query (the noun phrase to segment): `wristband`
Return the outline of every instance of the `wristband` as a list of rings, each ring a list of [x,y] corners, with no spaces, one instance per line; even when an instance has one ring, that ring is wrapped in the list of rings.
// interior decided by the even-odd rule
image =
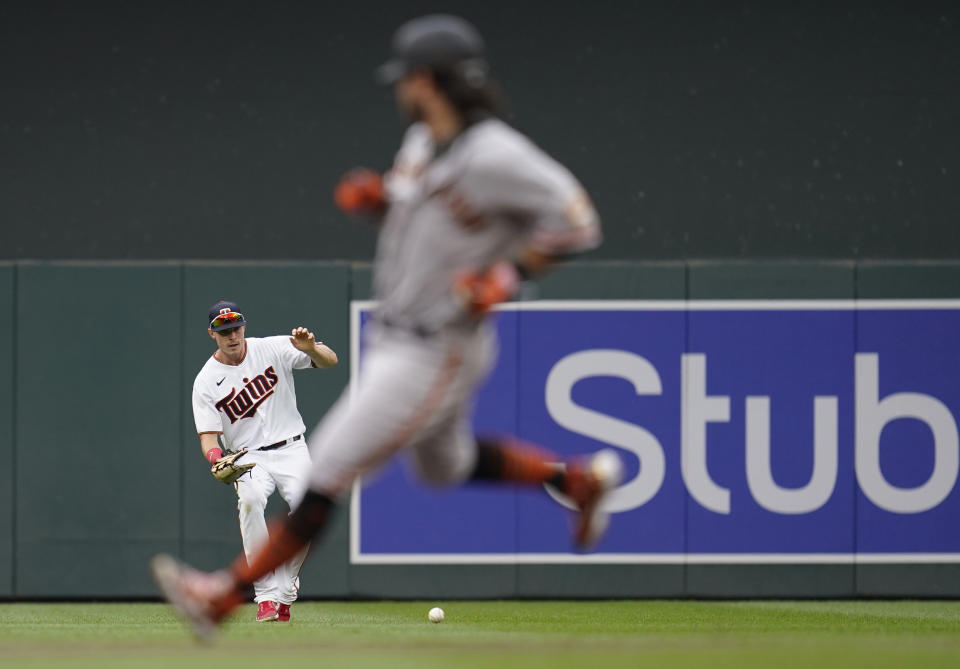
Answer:
[[[222,449],[218,447],[213,447],[206,452],[205,456],[208,461],[212,464],[219,460],[223,455]]]

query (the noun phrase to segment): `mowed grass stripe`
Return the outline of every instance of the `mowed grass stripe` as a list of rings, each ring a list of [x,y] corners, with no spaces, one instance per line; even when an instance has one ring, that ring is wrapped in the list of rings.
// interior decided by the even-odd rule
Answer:
[[[246,606],[230,622],[212,647],[197,646],[166,605],[145,603],[0,604],[0,657],[19,666],[120,666],[235,667],[237,662],[282,662],[286,668],[334,663],[339,667],[481,667],[512,668],[586,666],[602,661],[605,667],[635,666],[704,667],[831,667],[960,666],[960,603],[941,601],[762,601],[639,601],[304,602],[294,605],[294,623],[254,623],[254,607]],[[427,622],[426,613],[434,604],[444,607],[447,619],[438,625]]]

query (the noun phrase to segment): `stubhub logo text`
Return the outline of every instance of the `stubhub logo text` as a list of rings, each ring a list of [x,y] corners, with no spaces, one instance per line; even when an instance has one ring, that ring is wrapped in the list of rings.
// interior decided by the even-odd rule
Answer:
[[[896,513],[919,513],[939,505],[954,488],[960,463],[957,425],[945,403],[924,393],[896,393],[880,399],[878,354],[857,354],[855,365],[855,471],[863,493],[878,507]],[[639,458],[638,475],[613,493],[606,507],[613,513],[639,507],[656,495],[665,477],[665,452],[657,437],[642,427],[575,404],[572,391],[576,382],[598,376],[620,377],[632,383],[637,395],[661,395],[662,386],[658,370],[642,356],[617,350],[589,350],[571,354],[553,366],[546,383],[546,406],[553,420],[570,430],[619,447]],[[771,512],[787,514],[809,513],[822,507],[833,494],[838,474],[838,396],[817,396],[812,399],[813,442],[812,472],[808,483],[792,489],[776,484],[771,467],[770,397],[762,395],[745,397],[745,452],[747,485],[755,502]],[[730,422],[730,396],[706,394],[707,357],[701,353],[681,355],[681,457],[683,480],[691,497],[704,507],[718,513],[730,514],[730,491],[712,478],[707,465],[707,424]],[[923,484],[902,489],[885,479],[880,463],[880,438],[883,428],[893,420],[911,418],[923,422],[932,432],[934,461],[932,473]]]
[[[354,562],[550,562],[598,559],[623,562],[732,561],[960,561],[960,496],[956,485],[960,462],[957,420],[960,403],[960,301],[741,301],[737,302],[538,302],[507,305],[499,315],[500,361],[477,399],[476,430],[511,432],[567,455],[615,447],[627,466],[627,477],[607,502],[615,517],[596,557],[571,555],[566,515],[557,510],[566,501],[554,491],[505,491],[470,486],[454,491],[428,490],[398,462],[357,488],[352,505],[351,555]],[[359,335],[367,306],[355,304],[355,331]]]

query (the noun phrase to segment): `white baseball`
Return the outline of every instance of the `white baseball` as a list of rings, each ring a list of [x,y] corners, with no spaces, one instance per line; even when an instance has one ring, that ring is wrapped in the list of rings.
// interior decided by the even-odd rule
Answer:
[[[436,623],[441,623],[444,619],[444,611],[438,607],[433,607],[428,613],[428,618],[431,622]]]

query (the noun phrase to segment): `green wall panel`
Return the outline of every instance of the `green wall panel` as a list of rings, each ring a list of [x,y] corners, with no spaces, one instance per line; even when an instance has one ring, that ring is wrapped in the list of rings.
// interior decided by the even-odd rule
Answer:
[[[656,597],[675,598],[684,596],[684,565],[585,564],[581,565],[523,565],[517,566],[517,595],[521,597],[562,597],[605,598]]]
[[[372,265],[369,263],[353,263],[351,266],[351,273],[350,300],[367,300],[372,298],[372,279],[373,275],[372,270]]]
[[[960,597],[960,564],[923,564],[897,565],[869,564],[857,566],[856,595],[867,597],[917,597],[956,598]]]
[[[656,262],[644,263],[606,262],[601,261],[560,264],[529,283],[522,296],[523,299],[665,299],[683,300],[686,295],[686,264],[681,262]],[[372,269],[369,263],[353,263],[351,299],[359,300],[370,299],[372,292]]]
[[[535,280],[536,288],[531,291],[531,296],[541,299],[670,299],[681,300],[685,298],[686,264],[679,262],[641,263],[609,262],[585,262],[558,266]]]
[[[21,264],[18,270],[16,469],[16,595],[21,596],[141,596],[155,593],[147,571],[147,560],[156,552],[177,549],[180,507],[178,430],[180,407],[180,269],[175,265],[85,264]],[[138,472],[132,464],[146,453],[158,464],[156,472]]]
[[[689,299],[850,299],[854,297],[854,263],[841,261],[822,262],[814,261],[778,262],[771,261],[712,262],[691,262],[688,269]]]
[[[687,566],[687,597],[803,597],[838,598],[851,596],[854,591],[854,570],[850,565],[838,564],[826,564],[768,565],[760,564],[738,565],[713,565],[691,564]]]
[[[865,261],[857,264],[857,297],[863,299],[930,298],[960,298],[960,262],[895,262]]]
[[[14,448],[14,380],[15,370],[14,347],[14,302],[15,270],[12,264],[0,262],[0,331],[0,596],[13,595],[14,577],[14,519],[15,499],[14,476],[15,469]]]
[[[183,455],[184,505],[182,554],[190,562],[208,569],[223,566],[243,550],[236,518],[236,496],[232,489],[217,482],[210,476],[207,462],[202,458],[193,420],[191,397],[193,379],[216,347],[206,331],[208,307],[221,298],[237,302],[247,319],[247,337],[287,334],[298,325],[306,327],[337,352],[340,363],[332,369],[298,371],[295,375],[298,404],[309,434],[344,388],[349,376],[349,266],[344,263],[186,263],[183,269],[183,329],[180,336],[184,350],[181,387],[179,399],[182,415],[179,446]],[[315,546],[302,572],[302,595],[343,596],[348,594],[347,524],[338,518],[330,527],[324,540]],[[268,516],[287,512],[286,506],[275,493],[268,508]]]
[[[411,599],[507,598],[516,596],[515,569],[514,565],[407,565],[403,566],[385,565],[353,565],[351,573],[353,595],[361,597]]]

